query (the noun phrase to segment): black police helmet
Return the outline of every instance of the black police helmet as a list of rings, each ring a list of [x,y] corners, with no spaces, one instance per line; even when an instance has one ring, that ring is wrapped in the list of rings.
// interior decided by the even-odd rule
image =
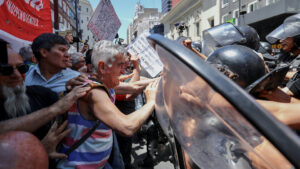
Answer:
[[[258,52],[263,54],[267,52],[268,53],[270,53],[268,54],[272,53],[272,48],[271,44],[270,44],[267,42],[261,41],[260,43],[260,47],[258,51]]]
[[[263,61],[257,53],[251,49],[247,47],[239,45],[229,45],[220,48],[216,50],[211,54],[207,58],[207,62],[213,65],[222,72],[229,77],[239,85],[244,88],[245,88],[252,83],[261,77],[266,74],[265,66]]]
[[[237,28],[246,39],[246,42],[240,45],[243,45],[255,50],[256,52],[259,49],[260,45],[260,38],[256,30],[253,28],[247,25],[242,25],[244,26],[236,26]]]

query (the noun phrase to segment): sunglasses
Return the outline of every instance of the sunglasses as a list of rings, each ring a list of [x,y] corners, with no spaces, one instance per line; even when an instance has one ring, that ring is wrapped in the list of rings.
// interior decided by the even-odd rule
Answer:
[[[14,67],[13,66],[5,65],[1,65],[0,67],[0,71],[2,75],[7,76],[11,75],[11,73],[12,75],[14,71]],[[17,66],[16,69],[22,74],[26,73],[28,70],[28,65],[22,64],[24,65]]]

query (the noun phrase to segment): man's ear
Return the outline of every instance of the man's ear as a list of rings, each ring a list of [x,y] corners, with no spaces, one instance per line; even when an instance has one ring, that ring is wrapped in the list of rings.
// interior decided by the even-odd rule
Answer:
[[[99,61],[98,64],[98,72],[102,73],[101,74],[105,72],[105,63],[103,61]]]
[[[49,51],[47,49],[41,48],[40,51],[41,57],[45,58],[47,54]]]

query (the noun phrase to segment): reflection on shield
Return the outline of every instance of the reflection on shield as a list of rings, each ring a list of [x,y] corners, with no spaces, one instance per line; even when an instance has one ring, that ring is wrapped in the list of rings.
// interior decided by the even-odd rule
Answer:
[[[219,25],[204,31],[203,32],[203,37],[202,48],[203,52],[202,53],[207,56],[214,51],[219,48],[226,45],[230,45],[234,43],[242,43],[246,41],[245,37],[244,37],[234,25],[230,23],[224,23],[226,24]]]
[[[300,163],[297,159],[300,155],[300,145],[298,137],[287,127],[278,121],[258,104],[254,99],[238,86],[202,60],[201,58],[188,49],[178,44],[159,35],[152,35],[148,38],[156,44],[156,49],[164,66],[164,68],[156,100],[156,112],[157,118],[166,135],[174,134],[177,141],[190,160],[201,169],[213,169],[268,168],[285,168],[300,167]]]

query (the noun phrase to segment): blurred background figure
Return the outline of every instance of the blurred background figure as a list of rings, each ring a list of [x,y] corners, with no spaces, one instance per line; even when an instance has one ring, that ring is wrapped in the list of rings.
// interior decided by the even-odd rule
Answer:
[[[78,52],[73,53],[69,54],[71,55],[72,68],[73,70],[85,73],[87,73],[87,71],[86,62],[83,54]]]
[[[37,59],[35,58],[31,48],[31,46],[25,46],[27,47],[22,47],[19,51],[19,53],[22,57],[24,61],[25,64],[31,66],[29,65],[33,65],[37,64]]]
[[[92,67],[91,58],[93,51],[93,49],[89,49],[86,53],[85,61],[86,63],[87,69],[87,73],[92,73]]]

